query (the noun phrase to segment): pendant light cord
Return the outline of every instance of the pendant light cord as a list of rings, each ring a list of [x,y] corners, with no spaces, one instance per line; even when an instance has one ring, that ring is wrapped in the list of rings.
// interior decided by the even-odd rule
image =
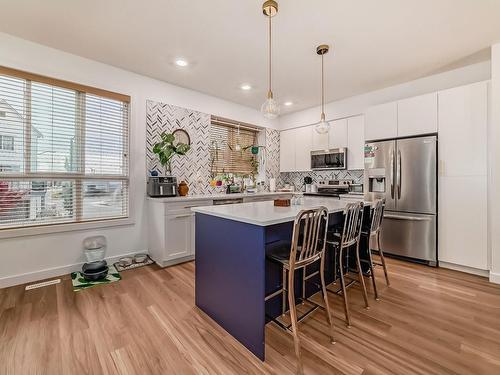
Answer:
[[[269,60],[269,88],[268,97],[272,97],[272,14],[271,16],[272,9],[269,9]]]
[[[321,57],[321,89],[322,91],[321,96],[322,108],[322,112],[321,116],[324,121],[325,114],[324,113],[324,54],[322,54]]]

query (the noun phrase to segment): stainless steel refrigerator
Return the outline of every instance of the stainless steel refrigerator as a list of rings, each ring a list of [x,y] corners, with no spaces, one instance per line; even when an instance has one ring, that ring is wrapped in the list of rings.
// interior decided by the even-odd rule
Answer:
[[[369,143],[365,144],[365,170],[364,185],[365,197],[371,200],[379,198],[386,198],[386,203],[381,238],[381,245],[384,252],[421,261],[433,266],[437,266],[437,136],[426,136],[405,139],[401,139]]]

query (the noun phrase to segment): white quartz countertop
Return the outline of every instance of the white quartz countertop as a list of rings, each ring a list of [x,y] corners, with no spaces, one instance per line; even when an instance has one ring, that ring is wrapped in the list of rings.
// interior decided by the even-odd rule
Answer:
[[[155,197],[147,197],[147,200],[155,201],[164,203],[173,202],[195,201],[200,200],[209,200],[230,199],[247,198],[269,196],[288,195],[295,194],[291,192],[258,192],[256,193],[237,193],[227,194],[223,193],[219,194],[203,195],[189,195],[185,196],[165,197],[153,198]]]
[[[197,207],[190,209],[194,212],[233,220],[260,226],[266,226],[293,221],[300,210],[324,206],[328,209],[329,213],[342,212],[349,202],[344,200],[339,200],[338,198],[320,197],[310,197],[308,196],[303,198],[303,204],[286,207],[275,207],[273,201],[254,202],[226,205]],[[365,202],[365,204],[370,204],[370,202]]]

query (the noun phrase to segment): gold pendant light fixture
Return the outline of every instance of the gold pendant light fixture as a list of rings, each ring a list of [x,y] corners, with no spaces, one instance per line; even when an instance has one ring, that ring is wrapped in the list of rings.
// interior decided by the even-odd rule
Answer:
[[[325,103],[324,96],[324,55],[329,52],[329,46],[324,44],[317,46],[316,53],[321,56],[321,115],[320,120],[315,126],[315,131],[320,134],[325,134],[329,132],[330,124],[326,121],[325,117],[324,108],[324,101]]]
[[[267,100],[262,104],[261,111],[263,116],[269,119],[274,119],[278,117],[280,112],[279,104],[277,102],[273,97],[272,86],[272,18],[277,14],[278,10],[278,5],[276,1],[272,0],[266,0],[262,6],[263,14],[268,17],[269,27],[269,85]]]

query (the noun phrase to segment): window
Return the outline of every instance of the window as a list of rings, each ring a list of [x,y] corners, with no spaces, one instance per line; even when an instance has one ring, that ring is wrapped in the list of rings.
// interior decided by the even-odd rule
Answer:
[[[256,172],[256,161],[251,149],[256,144],[257,140],[258,129],[248,125],[236,123],[236,122],[219,118],[213,116],[211,120],[210,138],[211,171],[214,176],[218,174],[227,173],[232,173],[242,175],[249,175]]]
[[[0,150],[11,151],[15,150],[14,149],[14,138],[15,137],[11,136],[0,135]]]
[[[129,97],[107,91],[0,67],[0,110],[6,114],[0,121],[0,150],[10,150],[9,154],[0,152],[0,229],[67,223],[75,223],[128,217],[128,127]]]

